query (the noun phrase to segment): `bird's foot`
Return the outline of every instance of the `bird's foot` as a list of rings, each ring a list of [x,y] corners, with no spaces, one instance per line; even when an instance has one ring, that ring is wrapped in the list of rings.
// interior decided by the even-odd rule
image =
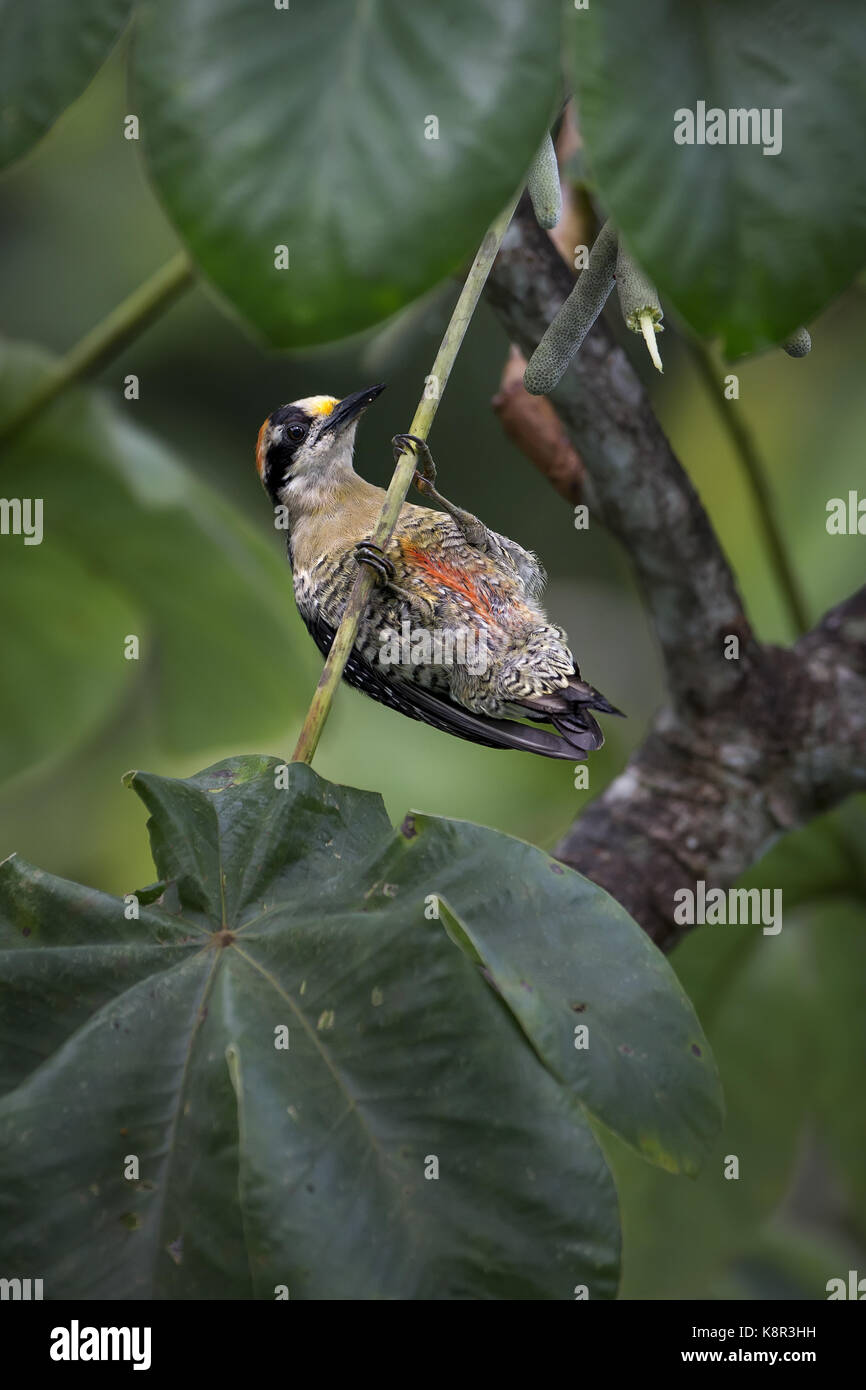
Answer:
[[[405,450],[411,450],[415,457],[416,469],[413,479],[414,484],[419,491],[424,492],[431,490],[424,485],[435,483],[437,472],[435,464],[428,446],[425,441],[416,436],[409,434],[398,434],[393,437],[392,442],[394,448],[395,462]]]
[[[378,583],[383,584],[394,579],[396,570],[393,563],[381,548],[372,541],[362,541],[355,546],[354,554],[357,561],[370,567],[374,572]]]

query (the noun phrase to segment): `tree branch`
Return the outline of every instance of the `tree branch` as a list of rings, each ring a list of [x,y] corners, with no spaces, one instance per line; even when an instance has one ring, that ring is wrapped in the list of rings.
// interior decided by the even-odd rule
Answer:
[[[665,657],[671,693],[678,706],[706,711],[724,702],[739,683],[752,658],[754,642],[732,574],[706,514],[657,421],[639,379],[600,319],[551,397],[587,471],[606,525],[624,543],[637,572]],[[573,276],[523,202],[509,229],[488,288],[488,298],[513,340],[528,357],[573,286]],[[732,633],[740,637],[741,661],[729,663],[723,656],[725,637]]]
[[[575,822],[557,847],[557,856],[606,888],[639,920],[659,946],[669,950],[684,932],[673,923],[674,892],[701,879],[714,886],[728,887],[782,835],[866,786],[866,587],[830,613],[792,649],[762,648],[750,675],[730,704],[706,715],[682,719],[666,709],[623,771]]]
[[[664,653],[672,699],[623,771],[574,823],[557,848],[557,856],[603,886],[625,906],[662,948],[669,949],[684,931],[673,923],[674,892],[700,880],[724,888],[741,875],[778,837],[866,785],[866,588],[834,609],[790,650],[761,645],[751,632],[734,579],[708,517],[653,414],[638,378],[600,319],[553,396],[571,442],[581,458],[607,524],[630,553]],[[573,278],[550,241],[522,208],[508,233],[488,287],[488,297],[514,343],[528,356],[571,288]],[[725,637],[739,638],[739,659],[725,659]]]
[[[196,269],[184,252],[179,252],[110,312],[43,375],[32,391],[19,402],[0,428],[0,442],[5,443],[26,426],[58,396],[81,380],[96,373],[168,308],[186,290],[195,283]]]

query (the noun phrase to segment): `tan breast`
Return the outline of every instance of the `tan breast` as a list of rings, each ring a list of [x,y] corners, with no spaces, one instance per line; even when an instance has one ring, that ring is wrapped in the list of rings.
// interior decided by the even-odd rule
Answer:
[[[341,480],[338,487],[317,499],[316,505],[294,517],[291,530],[292,563],[295,569],[308,572],[323,555],[336,561],[360,541],[371,536],[376,527],[386,495],[385,491],[354,475],[350,480]],[[405,536],[407,529],[413,530],[445,527],[451,530],[453,525],[443,513],[406,502],[402,507],[395,532],[395,539]]]
[[[323,554],[336,559],[374,531],[385,496],[385,491],[367,483],[356,475],[317,500],[316,506],[292,518],[291,541],[293,565],[303,570],[309,569]]]

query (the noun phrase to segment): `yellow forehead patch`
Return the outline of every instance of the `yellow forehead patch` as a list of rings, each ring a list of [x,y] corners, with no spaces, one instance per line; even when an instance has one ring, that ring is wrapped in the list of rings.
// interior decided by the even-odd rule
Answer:
[[[329,416],[339,402],[338,398],[325,395],[319,395],[299,400],[293,403],[306,412],[312,418]]]

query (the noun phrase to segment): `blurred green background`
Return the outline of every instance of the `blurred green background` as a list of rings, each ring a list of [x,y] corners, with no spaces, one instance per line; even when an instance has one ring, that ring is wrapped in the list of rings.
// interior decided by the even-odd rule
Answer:
[[[850,883],[792,912],[780,939],[696,934],[674,956],[718,1055],[732,1119],[718,1153],[737,1152],[760,1174],[733,1202],[714,1158],[697,1184],[667,1177],[612,1148],[625,1213],[627,1294],[646,1297],[821,1297],[824,1281],[857,1265],[866,1274],[862,1075],[866,1031],[861,994],[852,998],[846,1037],[835,1038],[814,987],[823,970],[845,977],[838,961],[862,960],[866,913],[854,886]],[[335,348],[287,357],[262,351],[202,287],[189,293],[102,373],[98,385],[127,419],[158,437],[250,524],[281,564],[276,601],[291,618],[291,649],[284,703],[243,698],[244,672],[237,673],[239,739],[189,738],[182,751],[166,747],[152,714],[147,660],[127,671],[106,720],[7,782],[0,792],[0,857],[16,851],[48,870],[119,894],[153,878],[140,803],[120,783],[132,766],[181,777],[230,754],[259,751],[289,757],[319,668],[316,652],[293,614],[290,574],[252,463],[257,427],[277,404],[319,391],[341,395],[381,379],[389,389],[362,425],[356,466],[365,477],[382,485],[391,473],[390,436],[408,425],[457,290],[446,284],[400,321]],[[569,765],[474,747],[397,716],[352,691],[341,691],[315,760],[318,772],[336,781],[381,791],[394,821],[410,808],[478,821],[548,848],[622,765],[665,695],[659,658],[624,556],[598,527],[575,532],[569,509],[507,441],[490,406],[509,344],[483,305],[466,340],[431,438],[444,493],[539,553],[549,571],[548,612],[568,630],[585,675],[629,716],[606,724],[607,746],[590,763],[590,791],[575,791]],[[177,249],[178,242],[143,174],[137,145],[121,137],[127,103],[119,53],[30,157],[6,173],[0,188],[2,331],[7,338],[63,352]],[[771,474],[782,525],[814,618],[864,581],[864,538],[827,536],[825,502],[861,484],[866,411],[862,289],[854,287],[812,324],[813,353],[801,362],[775,351],[736,363],[741,407]],[[665,377],[651,379],[636,338],[625,344],[651,389],[658,412],[717,527],[760,636],[785,643],[793,638],[761,543],[743,477],[674,326],[664,336]],[[11,643],[3,649],[3,686],[26,681]],[[828,1139],[832,1108],[854,1114],[841,1147]],[[31,621],[35,628],[53,622],[34,587]],[[827,962],[816,945],[833,925],[839,949]],[[220,659],[231,665],[236,634],[226,622]],[[140,377],[140,400],[123,400],[126,374]],[[52,692],[61,705],[72,694],[61,685]]]

